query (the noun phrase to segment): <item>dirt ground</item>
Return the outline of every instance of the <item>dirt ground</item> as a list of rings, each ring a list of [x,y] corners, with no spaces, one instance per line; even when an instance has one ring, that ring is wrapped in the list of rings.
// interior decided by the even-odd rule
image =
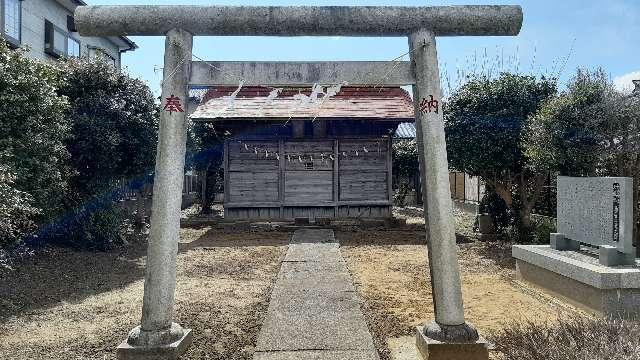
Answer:
[[[375,334],[376,344],[383,359],[390,359],[389,343],[405,336],[413,336],[416,327],[434,319],[431,291],[424,232],[388,231],[379,232],[365,231],[335,233],[341,244],[341,250],[356,286],[363,298],[370,329]],[[463,290],[463,297],[467,319],[476,325],[482,335],[486,336],[499,329],[503,324],[521,319],[530,319],[534,321],[556,320],[560,310],[566,310],[566,306],[532,288],[515,281],[514,263],[510,256],[510,246],[486,243],[460,243],[459,257]]]
[[[114,359],[116,347],[139,321],[143,288],[145,244],[138,244],[121,251],[103,253],[81,252],[54,248],[40,253],[14,270],[0,269],[0,359],[32,360],[39,359],[71,360],[82,359]],[[181,229],[176,297],[176,321],[194,329],[194,342],[184,359],[251,359],[271,288],[275,280],[291,234],[282,232],[225,232],[208,228],[194,229]],[[336,231],[342,252],[357,288],[364,301],[364,311],[383,359],[390,359],[390,343],[404,336],[413,336],[414,327],[434,318],[424,232],[412,230],[382,230]],[[533,289],[514,281],[514,263],[510,256],[510,246],[477,242],[474,237],[472,217],[456,212],[456,222],[466,315],[485,336],[505,323],[525,317],[537,321],[553,320],[563,305]],[[416,208],[394,210],[395,215],[415,224],[421,224],[421,210]]]
[[[54,249],[39,254],[15,270],[0,269],[0,359],[26,360],[47,359],[73,360],[78,359],[115,359],[114,349],[124,338],[128,331],[139,323],[143,286],[145,245],[130,247],[126,252],[93,253]],[[186,354],[185,359],[250,359],[268,299],[270,288],[278,272],[280,260],[285,253],[289,235],[285,233],[246,233],[236,234],[215,232],[205,229],[183,229],[178,259],[178,275],[176,295],[176,321],[194,329],[194,344]]]

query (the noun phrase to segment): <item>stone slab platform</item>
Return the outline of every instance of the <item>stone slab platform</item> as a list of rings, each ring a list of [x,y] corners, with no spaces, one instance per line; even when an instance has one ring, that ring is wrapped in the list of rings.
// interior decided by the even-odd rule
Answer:
[[[559,297],[566,301],[600,314],[636,318],[640,318],[640,266],[636,265],[615,266],[611,267],[599,264],[597,255],[591,254],[584,247],[578,251],[561,251],[552,249],[549,245],[513,245],[512,254],[516,261],[517,277],[541,288],[547,292]]]
[[[489,360],[489,344],[483,337],[473,343],[445,343],[429,338],[424,334],[423,327],[416,327],[416,346],[422,360]]]
[[[191,329],[184,329],[184,334],[182,338],[168,345],[156,347],[140,347],[129,345],[126,339],[119,345],[116,351],[117,359],[120,360],[178,360],[183,353],[185,353],[192,342],[193,336]]]
[[[320,229],[300,229],[295,232],[282,265],[272,293],[266,317],[258,337],[254,360],[287,360],[291,359],[312,360],[378,360],[378,355],[360,307],[360,300],[355,290],[332,230]]]

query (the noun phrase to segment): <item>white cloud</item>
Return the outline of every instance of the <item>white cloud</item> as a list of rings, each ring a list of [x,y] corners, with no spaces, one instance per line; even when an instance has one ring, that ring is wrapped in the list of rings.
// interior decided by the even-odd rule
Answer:
[[[640,70],[622,75],[614,78],[613,81],[615,88],[625,93],[630,93],[634,88],[634,84],[633,86],[632,80],[640,80]]]

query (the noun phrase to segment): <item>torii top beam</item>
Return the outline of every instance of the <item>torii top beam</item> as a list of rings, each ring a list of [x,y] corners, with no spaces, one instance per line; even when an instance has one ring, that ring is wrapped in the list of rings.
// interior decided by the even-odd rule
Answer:
[[[438,36],[502,36],[517,35],[521,29],[523,14],[520,6],[473,6],[394,7],[382,6],[185,6],[79,6],[75,12],[76,27],[82,36],[116,36],[120,35],[137,36],[154,36],[165,35],[170,29],[181,28],[195,36],[404,36],[421,29],[428,29]]]

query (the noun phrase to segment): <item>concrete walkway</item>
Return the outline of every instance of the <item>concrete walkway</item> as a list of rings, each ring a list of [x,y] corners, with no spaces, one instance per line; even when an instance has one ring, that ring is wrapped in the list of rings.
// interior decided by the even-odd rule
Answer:
[[[254,360],[379,360],[362,311],[360,309],[360,301],[351,280],[345,263],[341,255],[332,230],[316,229],[300,229],[295,232],[280,270],[277,281],[272,293],[266,317],[258,337]]]

